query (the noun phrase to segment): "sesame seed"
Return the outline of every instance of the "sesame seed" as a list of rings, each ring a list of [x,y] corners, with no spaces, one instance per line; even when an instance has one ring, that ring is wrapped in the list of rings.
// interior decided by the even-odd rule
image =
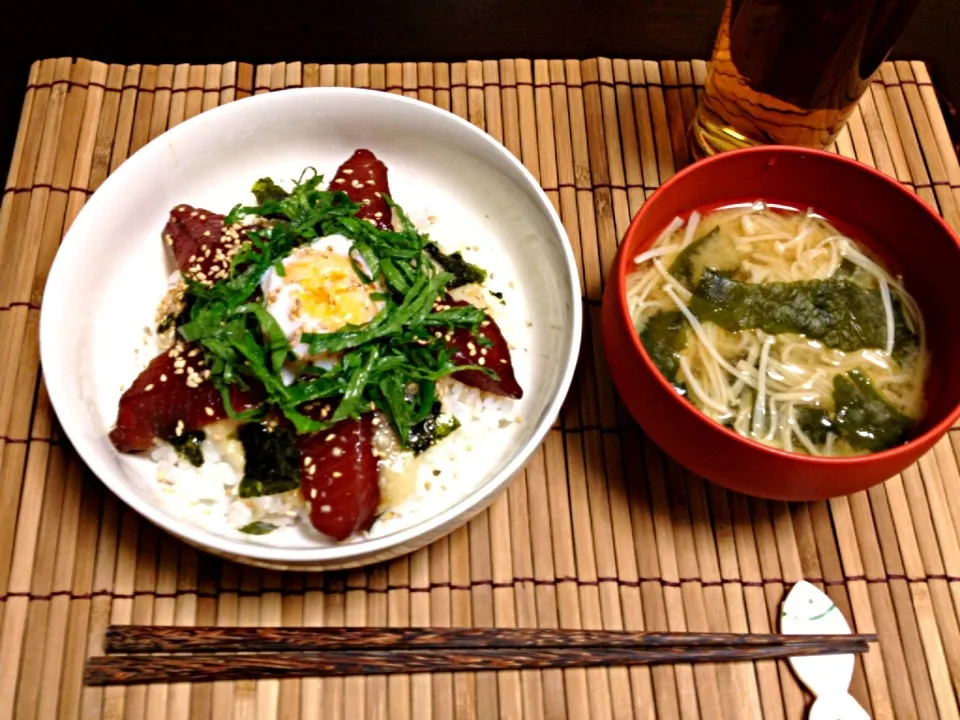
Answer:
[[[309,467],[313,462],[313,458],[309,456],[304,458],[303,463],[304,467]]]
[[[181,419],[182,420],[178,420],[176,427],[176,434],[178,437],[182,435],[185,426],[183,420]]]
[[[353,174],[354,170],[349,168],[346,168],[341,171],[344,175],[348,175]]]
[[[376,183],[374,180],[370,179],[371,180],[367,180],[366,183],[368,185],[375,185]]]
[[[206,215],[199,215],[199,220],[201,221],[205,221],[206,219]]]
[[[178,212],[182,212],[181,213],[185,211],[185,207],[184,206],[180,206],[179,208],[178,206]]]
[[[339,447],[335,447],[332,451],[332,455],[335,457],[341,457],[343,454],[343,449]]]
[[[208,416],[212,416],[216,413],[215,412],[213,408],[208,406],[209,407],[205,407],[205,412]]]
[[[166,382],[167,380],[167,375],[165,374],[161,374],[160,379],[161,382]]]
[[[316,471],[316,467],[315,465],[311,465],[307,470],[308,474],[312,476],[314,475]]]
[[[482,366],[485,365],[485,358],[481,356],[478,360],[478,364]]]
[[[346,179],[342,178],[336,178],[335,181],[335,183],[340,184],[344,183]]]
[[[328,434],[325,439],[325,442],[328,442],[334,439],[335,439],[335,435],[332,433],[330,434]]]
[[[149,383],[144,389],[144,391],[149,391],[153,389],[155,387],[153,383]]]
[[[362,183],[355,179],[351,182],[351,186],[355,188],[362,188]]]
[[[191,212],[190,215],[191,217],[195,217],[199,215],[199,212],[195,210],[196,211]]]
[[[331,511],[331,506],[329,505],[322,505],[320,508],[320,512],[323,513],[330,513]]]
[[[205,237],[207,237],[211,236],[211,232],[208,230],[203,233]]]
[[[332,474],[333,479],[334,478],[338,478],[342,477],[342,473],[338,471],[334,471]]]

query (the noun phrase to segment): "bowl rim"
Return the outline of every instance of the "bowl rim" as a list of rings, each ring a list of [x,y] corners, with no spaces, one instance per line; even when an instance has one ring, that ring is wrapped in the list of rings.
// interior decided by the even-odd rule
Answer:
[[[882,182],[901,195],[904,200],[917,206],[935,221],[960,253],[960,237],[946,222],[941,215],[899,182],[876,169],[857,160],[830,152],[796,146],[763,145],[723,152],[692,163],[661,185],[636,214],[626,232],[614,270],[617,289],[616,308],[619,321],[628,331],[634,351],[638,353],[646,368],[676,404],[684,409],[687,416],[709,427],[741,445],[744,449],[765,454],[771,458],[828,468],[839,469],[871,463],[881,463],[912,455],[917,449],[929,447],[952,427],[960,416],[960,401],[939,421],[923,433],[898,446],[877,452],[857,456],[835,457],[816,456],[778,449],[741,435],[709,418],[689,402],[679,396],[654,364],[635,331],[626,301],[625,284],[636,250],[626,251],[644,216],[655,203],[657,195],[710,165],[721,163],[742,155],[775,155],[814,156],[826,161],[842,164]]]
[[[56,350],[61,350],[45,301],[54,294],[57,283],[71,271],[68,259],[82,239],[80,218],[99,209],[107,196],[101,190],[119,186],[158,146],[179,139],[205,124],[215,124],[257,106],[289,101],[297,97],[325,97],[330,103],[346,96],[367,96],[378,99],[388,114],[392,106],[407,105],[457,127],[463,133],[472,134],[517,173],[516,181],[528,187],[552,228],[554,241],[559,244],[571,293],[569,300],[572,325],[568,344],[563,349],[565,365],[554,397],[550,399],[528,440],[500,471],[449,507],[406,528],[381,536],[360,541],[306,548],[260,545],[222,536],[162,509],[160,504],[138,496],[127,478],[118,477],[118,470],[107,458],[102,461],[89,450],[82,422],[58,417],[64,433],[89,469],[128,506],[159,527],[196,546],[241,562],[247,559],[267,563],[291,563],[290,568],[318,569],[355,566],[405,554],[454,530],[487,505],[524,466],[543,441],[559,412],[572,382],[581,344],[582,320],[579,273],[571,244],[557,210],[528,168],[501,143],[479,127],[445,109],[409,97],[363,88],[314,87],[287,89],[244,98],[200,113],[161,134],[124,161],[89,198],[63,239],[49,271],[41,305],[39,329],[41,367],[50,402],[56,412],[58,399],[72,392],[64,375],[48,373],[45,359]]]

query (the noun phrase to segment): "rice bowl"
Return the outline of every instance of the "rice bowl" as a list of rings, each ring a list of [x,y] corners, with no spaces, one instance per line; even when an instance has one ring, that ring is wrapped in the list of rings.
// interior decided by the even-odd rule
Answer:
[[[88,464],[123,499],[148,518],[190,542],[237,560],[275,567],[310,569],[356,566],[407,552],[456,527],[484,507],[534,450],[556,414],[570,380],[579,342],[580,312],[574,261],[555,211],[529,175],[507,151],[464,121],[418,102],[372,92],[340,89],[309,89],[259,96],[205,113],[171,131],[136,154],[105,183],[74,223],[50,274],[41,318],[41,347],[45,378],[65,431]],[[141,457],[118,456],[105,440],[123,388],[156,350],[143,332],[166,289],[167,270],[155,242],[156,229],[171,206],[187,197],[208,207],[227,208],[254,176],[294,177],[306,162],[327,168],[360,144],[375,145],[396,174],[395,191],[413,219],[450,252],[462,248],[478,263],[487,263],[507,304],[491,303],[487,307],[513,345],[516,375],[526,391],[523,400],[494,399],[450,381],[437,387],[442,405],[465,418],[458,438],[435,446],[421,457],[410,497],[377,519],[370,531],[343,544],[330,544],[291,525],[266,536],[239,536],[235,529],[246,513],[281,514],[293,510],[281,497],[265,501],[269,508],[238,507],[222,491],[237,482],[237,470],[212,442],[205,442],[206,468],[199,473],[162,445]],[[88,317],[71,325],[71,306],[82,297],[91,309]]]

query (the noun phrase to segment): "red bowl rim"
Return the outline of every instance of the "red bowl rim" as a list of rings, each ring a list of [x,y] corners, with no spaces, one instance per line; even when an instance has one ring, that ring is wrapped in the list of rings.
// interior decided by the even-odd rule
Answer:
[[[629,266],[634,256],[621,252],[615,268],[618,292],[617,303],[620,319],[629,330],[628,334],[635,349],[658,382],[685,410],[687,414],[698,422],[704,423],[747,448],[781,459],[826,467],[846,467],[871,463],[879,463],[911,455],[918,447],[929,447],[950,429],[960,416],[960,402],[939,422],[922,434],[901,445],[874,453],[859,456],[831,457],[809,455],[781,450],[743,436],[709,418],[692,404],[679,396],[654,364],[633,328],[633,322],[628,309],[624,289]],[[723,162],[730,157],[749,154],[763,154],[808,156],[818,156],[830,162],[837,162],[853,167],[856,171],[871,175],[900,193],[904,199],[917,205],[935,220],[960,251],[960,238],[938,213],[899,182],[885,174],[859,161],[835,153],[793,146],[758,146],[719,153],[689,165],[665,182],[644,204],[633,219],[624,237],[624,249],[640,221],[655,201],[656,195],[678,183],[688,176],[713,163]]]

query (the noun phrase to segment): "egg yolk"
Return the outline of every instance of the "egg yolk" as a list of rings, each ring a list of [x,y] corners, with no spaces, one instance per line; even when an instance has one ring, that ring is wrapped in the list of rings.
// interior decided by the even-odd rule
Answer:
[[[360,325],[370,321],[378,312],[381,304],[373,301],[369,293],[377,289],[376,285],[365,285],[355,271],[348,257],[325,251],[310,250],[300,253],[285,266],[285,283],[293,286],[293,296],[296,303],[291,315],[305,317],[320,326],[318,330],[325,332],[333,332],[348,324]]]

